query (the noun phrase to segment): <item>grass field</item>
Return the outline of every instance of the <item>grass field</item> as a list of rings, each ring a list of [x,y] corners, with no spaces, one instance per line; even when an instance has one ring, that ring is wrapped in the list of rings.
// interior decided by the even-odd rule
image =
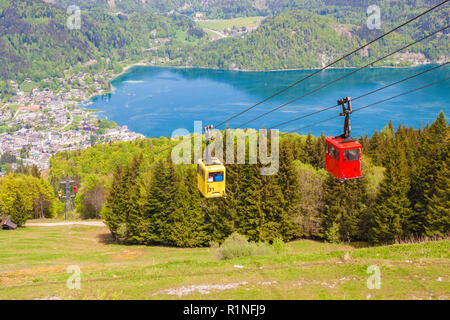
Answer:
[[[203,28],[206,28],[220,32],[222,32],[227,29],[232,27],[241,28],[245,26],[247,28],[257,28],[266,17],[260,16],[255,17],[250,17],[230,19],[206,20],[197,21],[198,25]]]
[[[0,231],[0,299],[47,299],[51,298],[72,299],[381,299],[450,299],[450,241],[444,241],[370,248],[358,248],[348,245],[338,245],[304,240],[289,243],[284,252],[265,256],[241,258],[223,261],[216,260],[210,248],[190,249],[118,245],[110,243],[108,230],[104,227],[79,226],[78,225],[57,227],[28,227],[12,231]],[[381,289],[368,290],[366,283],[369,276],[366,269],[371,265],[379,266],[381,274]],[[81,271],[81,290],[68,290],[67,279],[72,275],[67,272],[67,266],[78,265]]]

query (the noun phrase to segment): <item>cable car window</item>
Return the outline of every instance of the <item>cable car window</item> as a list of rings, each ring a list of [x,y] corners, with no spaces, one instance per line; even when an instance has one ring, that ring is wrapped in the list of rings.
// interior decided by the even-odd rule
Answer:
[[[343,161],[346,162],[360,160],[360,149],[352,149],[350,150],[345,150],[343,156]]]
[[[208,180],[208,182],[220,182],[224,180],[224,173],[222,172],[211,172],[213,173],[209,173]]]
[[[337,151],[334,146],[333,146],[329,144],[328,147],[328,152],[329,156],[331,156],[333,158],[338,159],[338,157],[336,157],[336,151]]]

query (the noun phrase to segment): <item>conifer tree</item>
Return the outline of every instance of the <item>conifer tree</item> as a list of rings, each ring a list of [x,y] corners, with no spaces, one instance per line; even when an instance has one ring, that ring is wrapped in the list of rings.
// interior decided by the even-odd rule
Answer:
[[[126,215],[124,203],[124,197],[126,193],[127,187],[127,183],[124,178],[124,170],[122,166],[118,165],[114,171],[112,184],[109,190],[106,201],[105,205],[102,210],[101,215],[109,229],[112,235],[115,240],[120,240],[118,237],[118,232],[122,225],[123,230],[125,221]]]
[[[153,176],[147,194],[147,199],[144,205],[144,214],[149,224],[149,228],[146,237],[146,243],[164,243],[167,239],[168,234],[166,221],[169,213],[173,208],[173,202],[179,182],[176,176],[175,169],[172,162],[169,159],[168,161],[160,161],[153,171]]]
[[[434,234],[434,221],[439,218],[434,217],[432,212],[426,210],[433,195],[436,191],[438,175],[443,163],[448,163],[450,152],[448,138],[450,130],[448,126],[443,112],[441,112],[434,123],[430,126],[427,125],[423,130],[421,144],[419,150],[420,155],[417,159],[417,168],[413,174],[411,191],[409,196],[413,204],[415,213],[411,217],[410,226],[411,232],[420,235],[430,235]]]
[[[9,211],[9,213],[11,217],[11,221],[15,223],[18,227],[24,226],[24,225],[26,221],[29,217],[26,206],[23,200],[23,198],[19,191],[17,191],[15,195],[15,198]]]
[[[369,141],[368,146],[365,150],[366,154],[372,159],[375,165],[381,165],[381,159],[382,155],[380,151],[380,145],[382,144],[380,136],[377,130],[376,130],[372,136]]]
[[[181,247],[196,247],[204,245],[208,243],[208,236],[205,231],[205,218],[201,208],[201,199],[195,184],[194,181],[195,175],[195,171],[189,168],[182,175],[174,201],[173,209],[168,213],[167,220],[167,237],[169,244]]]
[[[312,165],[317,169],[319,169],[324,168],[325,164],[325,156],[326,142],[326,138],[323,133],[317,138],[315,140],[315,150],[313,158],[313,162]]]
[[[315,147],[315,142],[311,132],[308,132],[308,134],[305,141],[304,148],[305,153],[306,157],[303,162],[310,164],[316,167],[317,163],[316,162],[317,158],[316,155],[317,155]],[[291,138],[288,138],[286,142],[286,147],[290,148],[291,146],[292,148],[292,143]]]
[[[127,187],[128,187],[124,196],[124,204],[126,219],[125,217],[127,228],[127,243],[134,244],[144,243],[145,239],[145,235],[148,229],[148,221],[145,219],[142,208],[140,204],[140,199],[142,199],[141,192],[141,185],[138,180],[140,173],[140,167],[144,156],[141,154],[134,158],[132,162],[127,169],[125,178],[127,182]]]
[[[263,241],[271,241],[277,238],[284,238],[289,239],[292,235],[289,229],[285,228],[285,226],[291,227],[292,219],[288,216],[288,212],[284,211],[282,207],[280,207],[280,203],[282,203],[283,195],[276,176],[263,176],[261,179],[262,185],[261,194],[260,192],[261,200],[260,209],[262,214],[260,224],[260,236],[258,240]]]
[[[386,169],[385,176],[380,188],[380,193],[376,200],[376,205],[371,215],[370,226],[368,232],[369,241],[375,244],[390,243],[396,239],[404,235],[403,229],[409,228],[405,224],[410,214],[410,203],[407,196],[410,187],[410,183],[407,174],[407,164],[405,154],[399,143],[391,144],[386,157]]]
[[[349,241],[358,239],[358,227],[360,223],[361,215],[365,208],[364,203],[366,199],[365,192],[366,179],[350,180],[342,182],[330,175],[326,180],[324,185],[325,191],[325,201],[323,221],[323,229],[322,233],[325,235],[330,234],[330,230],[334,229],[333,236],[336,231],[339,235],[339,241]],[[326,239],[331,241],[334,239]]]
[[[436,177],[436,181],[434,189],[434,192],[428,200],[427,206],[425,210],[426,220],[426,230],[425,232],[427,236],[434,236],[443,237],[447,236],[450,231],[450,174],[446,163],[443,161],[441,170],[439,170]]]
[[[238,213],[236,219],[236,228],[239,233],[248,235],[251,240],[260,240],[262,237],[262,223],[264,222],[264,218],[261,206],[262,202],[261,194],[262,184],[258,166],[250,164],[244,164],[242,172],[243,177],[241,184],[240,200],[238,204]]]
[[[202,210],[205,216],[206,231],[209,237],[209,241],[216,241],[220,242],[225,239],[235,231],[236,225],[236,217],[233,216],[234,212],[233,210],[228,208],[225,204],[227,200],[222,198],[216,199],[202,199],[201,204]]]
[[[279,162],[280,160],[279,170],[277,177],[281,192],[283,196],[280,200],[279,204],[286,219],[283,219],[282,229],[281,232],[286,240],[293,237],[294,233],[292,220],[298,207],[297,205],[300,200],[300,197],[298,192],[299,184],[297,177],[297,173],[294,165],[293,148],[292,139],[287,139],[280,144],[280,153]]]

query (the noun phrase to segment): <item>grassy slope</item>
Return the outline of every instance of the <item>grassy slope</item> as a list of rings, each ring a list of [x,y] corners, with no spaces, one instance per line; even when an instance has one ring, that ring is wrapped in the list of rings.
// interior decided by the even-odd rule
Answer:
[[[0,241],[2,248],[0,255],[0,299],[29,299],[53,296],[69,299],[162,299],[338,299],[395,299],[450,299],[449,241],[358,249],[348,245],[338,245],[308,241],[298,241],[288,244],[286,251],[282,254],[222,261],[217,261],[208,248],[198,249],[185,249],[160,247],[126,246],[107,243],[108,233],[106,227],[67,226],[63,227],[30,227],[13,231],[0,231]],[[209,289],[209,293],[203,294],[196,290],[180,297],[164,290],[201,285],[220,285],[236,283],[236,287],[227,290]],[[65,271],[68,265],[79,265],[82,271],[81,290],[68,290],[65,282],[70,275]],[[369,290],[366,286],[368,265],[378,265],[381,270],[381,290]],[[241,270],[234,265],[243,265]]]
[[[261,22],[265,17],[258,16],[256,17],[239,18],[229,19],[205,20],[201,21],[197,21],[197,24],[203,28],[207,28],[221,32],[222,32],[226,29],[234,27],[239,28],[245,27],[250,28],[257,28],[261,23]]]

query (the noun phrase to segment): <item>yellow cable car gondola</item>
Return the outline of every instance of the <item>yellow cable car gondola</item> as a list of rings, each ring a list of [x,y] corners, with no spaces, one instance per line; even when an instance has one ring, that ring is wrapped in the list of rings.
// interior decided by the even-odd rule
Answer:
[[[201,194],[206,198],[212,198],[225,197],[226,195],[225,191],[226,183],[226,170],[225,166],[221,163],[219,159],[210,156],[209,148],[212,140],[211,135],[212,126],[206,126],[205,129],[206,151],[206,155],[204,159],[199,159],[197,167],[197,180],[198,188]]]

